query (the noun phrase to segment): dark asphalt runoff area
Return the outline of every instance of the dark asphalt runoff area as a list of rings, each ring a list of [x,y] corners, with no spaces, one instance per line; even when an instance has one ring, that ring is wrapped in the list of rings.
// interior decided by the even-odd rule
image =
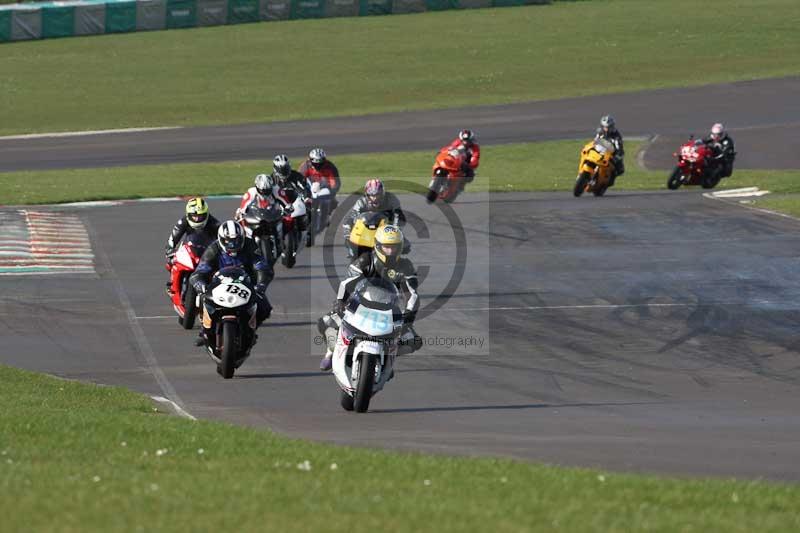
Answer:
[[[800,480],[800,403],[798,249],[800,245],[800,222],[701,197],[698,191],[643,193],[609,192],[607,198],[574,198],[568,193],[466,194],[453,207],[455,217],[413,195],[402,198],[414,221],[412,257],[424,275],[421,291],[425,315],[441,303],[441,307],[417,322],[426,345],[419,353],[400,359],[397,377],[374,399],[369,413],[361,415],[342,411],[333,377],[317,370],[323,348],[315,342],[317,317],[328,309],[334,295],[323,262],[323,248],[304,249],[294,270],[279,268],[268,295],[276,308],[251,356],[232,381],[221,380],[205,352],[192,344],[196,333],[180,330],[164,292],[163,241],[183,206],[179,201],[76,209],[89,228],[97,260],[97,276],[6,278],[3,282],[0,337],[5,364],[172,397],[194,416],[270,428],[289,435],[339,443],[472,455],[501,455],[559,464],[666,473]],[[212,200],[211,207],[219,217],[233,211],[234,200]],[[345,255],[337,237],[329,250],[341,271]],[[463,277],[455,290],[446,289],[456,267]],[[466,261],[456,262],[461,230]]]
[[[304,156],[312,146],[323,146],[334,159],[337,154],[410,150],[435,150],[453,138],[459,129],[467,127],[475,129],[481,143],[489,145],[518,142],[584,138],[592,135],[602,114],[613,114],[623,134],[629,137],[658,137],[643,159],[646,167],[667,168],[674,164],[671,154],[690,134],[705,135],[714,122],[724,122],[735,138],[740,155],[737,161],[738,168],[795,168],[800,147],[800,76],[686,88],[670,89],[471,108],[384,114],[307,121],[187,128],[143,132],[30,139],[0,139],[0,171],[60,169],[210,161],[269,159],[276,153],[286,153],[294,157]]]

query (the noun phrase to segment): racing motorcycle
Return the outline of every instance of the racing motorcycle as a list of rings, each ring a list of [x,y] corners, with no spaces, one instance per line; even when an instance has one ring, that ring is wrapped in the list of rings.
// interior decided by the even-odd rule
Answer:
[[[204,330],[207,350],[212,359],[217,363],[217,372],[225,379],[232,378],[236,369],[249,357],[251,348],[256,343],[257,311],[257,296],[249,276],[241,266],[228,266],[215,273],[202,299],[203,305],[202,326]]]
[[[722,170],[719,165],[713,164],[713,151],[701,140],[696,140],[692,137],[680,147],[678,152],[673,152],[673,156],[678,158],[678,163],[669,176],[667,183],[668,190],[676,190],[682,185],[700,185],[704,188],[711,189],[719,183]]]
[[[328,224],[330,215],[332,210],[332,196],[330,188],[320,182],[314,181],[311,185],[311,193],[308,231],[306,237],[306,246],[310,247],[314,245],[316,235],[321,234]]]
[[[428,189],[426,200],[430,203],[435,202],[437,198],[447,203],[453,202],[462,190],[465,176],[463,170],[463,164],[465,163],[466,153],[464,149],[443,149],[438,153],[433,166],[433,174]]]
[[[364,253],[373,249],[375,244],[375,235],[380,228],[389,224],[388,218],[384,212],[367,211],[358,215],[349,234],[346,246],[349,258],[355,258]]]
[[[578,172],[573,192],[575,197],[579,197],[585,192],[591,192],[596,196],[601,196],[606,192],[613,173],[615,169],[612,161],[616,149],[612,143],[605,139],[592,139],[582,149],[579,163]]]
[[[248,236],[254,238],[263,257],[272,265],[276,262],[281,253],[283,210],[276,202],[262,207],[253,202],[241,216],[242,224]]]
[[[305,200],[302,195],[291,189],[282,188],[277,196],[283,205],[283,217],[282,221],[283,237],[281,259],[281,263],[288,268],[292,268],[296,263],[296,257],[298,252],[299,246],[302,241],[302,232],[297,221],[301,218],[306,216],[307,212]]]
[[[379,392],[394,375],[393,367],[398,349],[398,342],[404,323],[400,303],[400,295],[394,284],[384,279],[365,278],[358,283],[347,303],[343,317],[336,315],[328,316],[332,326],[339,326],[332,361],[332,371],[340,390],[341,405],[346,411],[367,412],[372,397]]]
[[[194,234],[184,237],[171,260],[166,263],[165,267],[170,273],[171,278],[170,293],[170,299],[178,316],[178,321],[181,326],[188,330],[193,328],[198,310],[196,302],[197,296],[195,289],[189,282],[189,278],[198,265],[205,250],[209,244],[209,238],[199,234]]]

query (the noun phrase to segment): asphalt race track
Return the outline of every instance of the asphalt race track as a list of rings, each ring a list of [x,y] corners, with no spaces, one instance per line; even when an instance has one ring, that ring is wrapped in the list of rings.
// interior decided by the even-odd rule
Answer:
[[[800,76],[780,79],[750,81],[701,87],[673,89],[461,109],[399,113],[295,122],[188,128],[145,132],[28,139],[0,139],[0,171],[120,166],[142,164],[260,159],[282,152],[295,156],[305,155],[311,145],[322,145],[331,154],[408,150],[432,150],[450,140],[461,127],[475,128],[482,144],[585,138],[593,133],[600,116],[607,113],[614,114],[625,136],[658,137],[642,159],[647,167],[666,168],[674,164],[671,154],[690,134],[705,135],[713,122],[723,121],[734,135],[739,154],[737,168],[796,168],[800,134]]]
[[[346,262],[339,237],[331,236],[332,246],[303,250],[294,270],[279,268],[268,293],[275,308],[250,359],[229,382],[218,377],[209,358],[178,325],[164,292],[163,242],[183,207],[181,202],[134,203],[113,207],[31,209],[74,212],[85,223],[94,253],[95,273],[0,277],[2,363],[78,379],[122,386],[175,400],[194,416],[268,427],[290,435],[343,443],[449,453],[503,455],[555,463],[637,471],[800,480],[800,399],[798,257],[800,222],[705,198],[696,190],[625,193],[613,190],[605,198],[572,198],[571,191],[549,194],[465,194],[450,211],[426,205],[418,196],[403,197],[410,219],[411,254],[422,274],[423,316],[417,326],[427,345],[417,354],[401,359],[396,377],[373,401],[370,413],[358,415],[340,410],[334,378],[317,370],[323,348],[315,341],[317,316],[329,309],[334,293],[323,256],[326,250],[340,271]],[[477,129],[484,143],[584,137],[604,110],[613,110],[626,135],[659,135],[642,158],[647,167],[669,166],[671,152],[686,132],[704,132],[713,121],[725,120],[736,136],[739,168],[800,168],[796,141],[800,119],[800,77],[717,86],[481,108],[279,124],[21,140],[0,140],[0,170],[257,158],[281,149],[294,154],[317,142],[333,153],[435,147],[466,122]],[[232,212],[235,201],[212,200],[212,209],[219,217]],[[15,208],[0,208],[0,220],[18,218]]]
[[[800,223],[704,198],[695,191],[666,193],[610,194],[604,198],[573,198],[570,193],[466,195],[455,205],[455,230],[443,211],[409,195],[404,200],[414,219],[412,256],[424,272],[423,306],[443,305],[417,324],[427,344],[420,353],[401,359],[397,376],[373,401],[370,414],[358,415],[340,410],[334,378],[316,370],[323,349],[315,344],[315,319],[329,307],[333,294],[322,260],[323,248],[305,249],[295,269],[280,268],[268,294],[276,308],[252,355],[232,381],[217,377],[212,361],[192,343],[195,333],[179,329],[163,291],[162,247],[166,232],[182,208],[182,203],[142,203],[77,210],[92,237],[98,275],[4,278],[0,320],[4,363],[73,378],[126,386],[146,393],[172,397],[195,416],[270,427],[287,434],[334,442],[464,454],[498,454],[555,463],[671,473],[800,479],[800,370],[796,330],[800,316],[797,258]],[[454,293],[444,290],[452,274],[462,227],[466,255],[461,281]],[[330,250],[338,266],[344,264],[344,252],[337,239]],[[211,202],[217,214],[233,211],[234,201]]]

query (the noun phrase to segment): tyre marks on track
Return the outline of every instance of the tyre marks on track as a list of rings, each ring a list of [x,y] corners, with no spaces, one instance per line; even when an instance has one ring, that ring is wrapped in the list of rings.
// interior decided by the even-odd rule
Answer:
[[[95,274],[94,257],[88,233],[82,221],[77,215],[46,211],[21,209],[17,210],[0,211],[0,276],[56,274]]]

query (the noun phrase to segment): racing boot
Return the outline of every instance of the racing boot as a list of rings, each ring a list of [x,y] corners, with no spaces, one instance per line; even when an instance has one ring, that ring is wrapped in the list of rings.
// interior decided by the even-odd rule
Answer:
[[[320,363],[320,370],[326,372],[332,370],[332,360],[333,350],[327,349],[325,355],[322,359]]]

